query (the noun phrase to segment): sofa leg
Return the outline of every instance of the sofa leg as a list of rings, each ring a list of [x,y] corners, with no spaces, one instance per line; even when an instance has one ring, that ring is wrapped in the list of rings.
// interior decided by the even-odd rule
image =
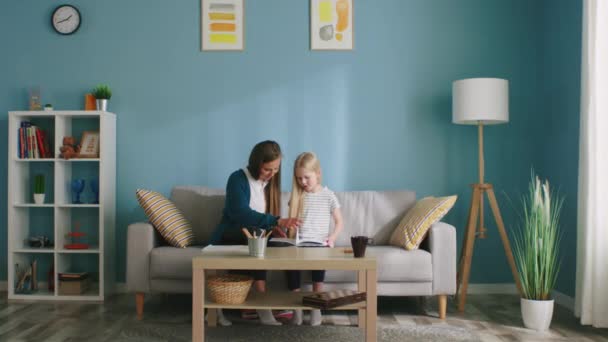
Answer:
[[[136,295],[136,308],[137,318],[138,320],[142,320],[143,319],[144,299],[144,293],[142,292],[137,292]]]
[[[439,318],[441,319],[445,319],[446,315],[447,305],[447,295],[439,295],[438,298],[438,306]]]

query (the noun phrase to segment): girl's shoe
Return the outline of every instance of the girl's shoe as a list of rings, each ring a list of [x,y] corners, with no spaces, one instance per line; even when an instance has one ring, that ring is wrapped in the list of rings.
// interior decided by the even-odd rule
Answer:
[[[275,326],[282,325],[282,323],[277,321],[276,320],[273,315],[271,310],[267,309],[256,309],[257,313],[260,319],[260,322],[264,325],[273,325]]]
[[[313,310],[311,310],[311,316],[310,325],[313,326],[318,326],[322,324],[322,317],[321,310],[317,309]]]
[[[302,325],[303,318],[303,314],[301,309],[297,309],[295,310],[294,310],[292,319],[289,322],[290,325]]]

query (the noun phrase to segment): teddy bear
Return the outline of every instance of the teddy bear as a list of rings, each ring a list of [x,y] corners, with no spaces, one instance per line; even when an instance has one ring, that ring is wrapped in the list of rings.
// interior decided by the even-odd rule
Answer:
[[[65,136],[62,141],[62,145],[60,148],[60,157],[66,159],[74,158],[78,158],[79,153],[80,149],[80,145],[76,144],[74,137],[70,136]]]

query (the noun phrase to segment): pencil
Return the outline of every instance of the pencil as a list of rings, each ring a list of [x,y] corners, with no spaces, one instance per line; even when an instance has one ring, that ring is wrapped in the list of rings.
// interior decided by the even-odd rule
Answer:
[[[243,233],[244,233],[247,238],[253,238],[253,237],[246,228],[242,228]]]

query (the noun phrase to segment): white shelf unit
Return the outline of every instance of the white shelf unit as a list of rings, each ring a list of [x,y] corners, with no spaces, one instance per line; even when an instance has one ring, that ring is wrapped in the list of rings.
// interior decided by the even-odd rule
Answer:
[[[9,113],[8,136],[8,299],[101,301],[115,289],[115,220],[116,156],[116,115],[108,112],[94,111],[13,111]],[[20,159],[18,152],[18,131],[22,121],[29,121],[46,130],[53,152],[52,158],[42,159]],[[99,131],[100,157],[66,160],[59,157],[63,136],[74,136],[79,142],[83,131]],[[59,295],[58,272],[88,272],[92,284],[87,291],[79,295]],[[27,267],[33,259],[37,260],[37,277],[39,290],[27,293],[16,293],[16,267]],[[76,226],[81,226],[80,231],[87,233],[82,242],[89,243],[89,248],[81,250],[63,248],[69,240],[66,234]],[[33,176],[38,173],[44,173],[46,182],[46,198],[44,204],[33,204]],[[81,195],[82,204],[74,204],[70,184],[72,179],[85,179],[85,189]],[[54,243],[54,247],[44,248],[29,247],[26,242],[27,237],[45,235]],[[98,179],[99,189],[99,204],[92,203],[94,196],[90,186],[90,179]],[[47,286],[49,277],[53,277],[54,289],[50,291]],[[55,272],[50,273],[52,264]]]

